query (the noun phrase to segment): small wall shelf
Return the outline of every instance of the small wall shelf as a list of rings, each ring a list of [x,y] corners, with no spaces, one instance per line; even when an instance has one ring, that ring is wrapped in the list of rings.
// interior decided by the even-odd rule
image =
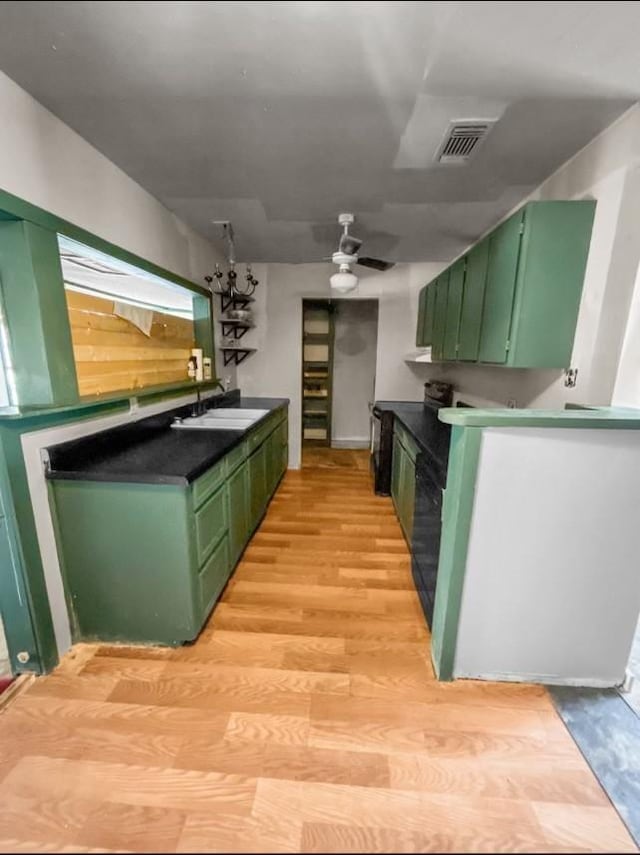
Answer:
[[[256,348],[226,347],[224,346],[220,348],[223,354],[223,364],[226,366],[232,363],[239,366],[246,358],[256,351]]]
[[[248,330],[255,328],[253,321],[242,320],[230,318],[220,317],[219,321],[223,338],[240,341]],[[220,346],[223,357],[224,367],[232,364],[239,365],[252,354],[256,352],[257,348],[237,346],[229,344]],[[237,294],[224,294],[219,294],[221,302],[221,316],[230,309],[248,309],[255,300],[252,296]]]
[[[251,303],[255,302],[254,298],[250,296],[245,296],[236,294],[234,295],[230,295],[220,294],[221,300],[221,310],[224,314],[229,308],[246,308]]]
[[[222,334],[225,337],[232,337],[236,340],[240,340],[247,331],[247,330],[255,328],[255,324],[251,322],[227,319],[220,319]]]

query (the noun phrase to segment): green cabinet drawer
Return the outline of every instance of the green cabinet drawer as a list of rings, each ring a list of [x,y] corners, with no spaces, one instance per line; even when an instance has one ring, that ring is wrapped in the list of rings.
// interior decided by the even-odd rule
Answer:
[[[466,257],[466,269],[459,329],[459,343],[457,359],[463,361],[476,361],[478,357],[481,323],[483,309],[488,260],[489,240],[487,239],[473,247]]]
[[[200,594],[200,602],[204,617],[209,611],[224,587],[230,574],[229,548],[228,539],[225,535],[198,574],[198,582]]]
[[[478,357],[480,362],[501,364],[506,361],[508,352],[521,237],[522,211],[507,220],[491,234],[489,242],[489,252]]]
[[[432,358],[437,361],[443,360],[446,325],[447,305],[449,277],[449,271],[447,270],[438,277],[436,285],[436,290],[433,329],[432,350]]]
[[[225,480],[227,473],[227,457],[225,457],[206,472],[195,481],[192,486],[192,491],[193,505],[196,508],[206,500]]]
[[[229,478],[227,483],[229,516],[229,547],[231,562],[234,566],[243,551],[250,534],[249,517],[249,486],[247,465],[244,463],[237,468]]]
[[[200,566],[213,548],[227,530],[228,526],[227,509],[227,486],[223,485],[196,511],[195,516],[196,548],[198,565]]]
[[[450,270],[448,290],[444,341],[442,359],[452,361],[458,359],[458,340],[465,274],[465,261],[463,257],[453,264]]]

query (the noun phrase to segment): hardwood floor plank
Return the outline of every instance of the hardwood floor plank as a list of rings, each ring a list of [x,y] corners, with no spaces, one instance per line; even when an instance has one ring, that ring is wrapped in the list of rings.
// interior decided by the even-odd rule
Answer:
[[[225,813],[249,814],[252,808],[256,787],[256,780],[250,777],[170,768],[148,767],[92,761],[57,759],[36,755],[24,757],[0,785],[0,801],[9,795],[30,799],[41,799],[55,793],[56,799],[72,799],[81,798],[101,802],[110,802],[187,811],[208,809]]]

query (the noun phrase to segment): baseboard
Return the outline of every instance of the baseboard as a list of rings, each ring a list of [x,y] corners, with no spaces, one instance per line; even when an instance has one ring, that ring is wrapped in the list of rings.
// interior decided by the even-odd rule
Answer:
[[[332,439],[331,444],[331,448],[342,449],[358,449],[369,448],[370,442],[369,438],[349,438],[347,439]]]
[[[612,689],[621,684],[609,678],[610,679],[571,677],[563,677],[556,675],[529,673],[518,674],[498,672],[490,672],[478,674],[455,672],[453,676],[453,680],[462,679],[496,682],[509,682],[530,683],[578,688]]]

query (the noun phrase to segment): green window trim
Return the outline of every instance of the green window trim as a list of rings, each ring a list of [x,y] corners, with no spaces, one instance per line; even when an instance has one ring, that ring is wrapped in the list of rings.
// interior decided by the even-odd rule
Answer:
[[[0,283],[5,323],[4,334],[11,347],[15,378],[16,405],[56,409],[81,403],[86,399],[79,397],[75,363],[58,246],[58,234],[63,236],[188,290],[193,294],[194,331],[196,343],[211,360],[215,377],[215,347],[213,321],[213,295],[208,289],[140,257],[13,195],[0,190]],[[144,397],[146,391],[156,395],[162,394],[162,387],[151,387],[141,393],[136,390],[120,390],[117,397]],[[94,397],[96,401],[113,399],[113,393]],[[169,384],[167,391],[172,394],[177,384]],[[177,387],[188,389],[190,384],[186,382]]]

